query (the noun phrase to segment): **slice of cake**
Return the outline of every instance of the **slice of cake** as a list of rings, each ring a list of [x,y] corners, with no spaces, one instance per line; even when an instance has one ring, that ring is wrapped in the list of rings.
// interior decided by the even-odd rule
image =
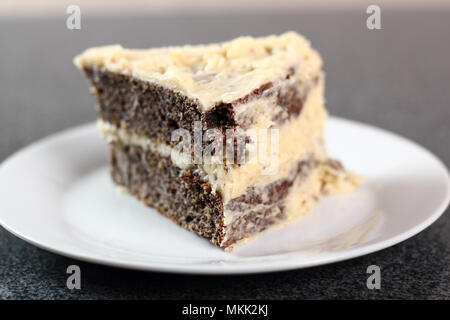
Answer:
[[[351,190],[359,183],[360,178],[346,172],[338,162],[327,157],[323,143],[323,127],[327,116],[323,99],[324,78],[319,54],[311,48],[309,42],[297,33],[290,32],[282,35],[259,38],[244,37],[218,44],[161,48],[144,50],[128,50],[118,45],[92,48],[75,58],[75,63],[87,76],[97,99],[98,125],[101,133],[110,145],[111,174],[113,181],[147,205],[151,206],[183,227],[210,240],[217,246],[228,248],[273,226],[280,225],[308,213],[322,195]]]

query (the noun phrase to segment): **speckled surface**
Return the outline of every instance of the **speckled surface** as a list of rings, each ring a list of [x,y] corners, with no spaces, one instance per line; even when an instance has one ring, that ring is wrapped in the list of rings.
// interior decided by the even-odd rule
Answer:
[[[144,47],[223,40],[242,34],[263,35],[293,29],[304,33],[323,55],[327,74],[327,106],[332,114],[373,124],[401,134],[425,146],[450,166],[450,59],[450,12],[382,12],[382,30],[372,31],[365,28],[365,8],[353,12],[252,16],[186,16],[119,19],[113,20],[83,17],[81,31],[72,31],[65,29],[65,16],[38,20],[0,20],[0,161],[27,144],[47,135],[94,119],[93,100],[87,93],[87,84],[71,63],[72,57],[88,46],[116,43],[131,47]],[[344,262],[302,270],[259,275],[206,277],[141,272],[117,269],[72,260],[35,248],[0,228],[0,299],[127,299],[214,298],[223,299],[242,298],[296,299],[313,298],[450,298],[450,216],[448,210],[437,222],[420,234],[398,245],[370,255]],[[66,267],[77,263],[82,269],[82,290],[72,292],[66,288]],[[367,290],[366,285],[366,267],[372,264],[380,265],[382,275],[382,290]]]

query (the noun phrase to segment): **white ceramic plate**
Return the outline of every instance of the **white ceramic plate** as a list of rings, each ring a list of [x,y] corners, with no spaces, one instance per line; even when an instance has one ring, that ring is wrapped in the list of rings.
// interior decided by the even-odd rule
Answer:
[[[434,155],[418,145],[394,134],[373,127],[342,119],[332,118],[328,121],[326,133],[327,145],[331,155],[341,160],[346,166],[366,177],[367,183],[355,192],[323,199],[309,215],[284,228],[267,232],[256,240],[231,253],[226,253],[203,239],[179,227],[168,219],[129,196],[118,193],[108,176],[105,144],[98,135],[94,124],[89,124],[51,136],[24,149],[6,160],[0,168],[0,222],[5,229],[36,246],[67,256],[87,261],[128,268],[172,272],[207,274],[256,273],[307,267],[339,261],[363,255],[391,246],[416,234],[434,222],[444,211],[450,200],[450,181],[447,169]]]

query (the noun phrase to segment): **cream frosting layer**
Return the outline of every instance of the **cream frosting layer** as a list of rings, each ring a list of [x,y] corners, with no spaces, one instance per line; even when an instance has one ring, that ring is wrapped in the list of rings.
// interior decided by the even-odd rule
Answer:
[[[322,62],[318,53],[312,49],[308,41],[300,35],[294,32],[288,32],[278,36],[271,36],[258,38],[248,37],[240,37],[231,41],[207,45],[191,45],[150,49],[125,49],[118,45],[107,46],[90,48],[75,58],[74,62],[81,69],[87,67],[100,68],[138,78],[142,80],[156,83],[181,92],[185,95],[198,101],[201,110],[206,111],[220,103],[230,103],[251,93],[254,89],[270,82],[275,85],[279,82],[284,80],[292,69],[296,70],[295,77],[300,83],[309,81],[314,78],[320,73]]]
[[[164,143],[156,142],[146,137],[131,133],[99,119],[98,125],[101,133],[109,142],[116,141],[125,144],[137,145],[171,158],[174,164],[183,169],[194,168],[201,177],[210,183],[214,191],[220,191],[224,203],[241,195],[249,186],[263,186],[283,178],[289,176],[294,169],[298,161],[312,155],[315,159],[322,160],[326,159],[326,155],[322,140],[323,128],[327,115],[326,111],[323,105],[323,81],[321,78],[316,87],[311,89],[304,103],[301,113],[296,117],[290,119],[277,128],[270,128],[275,131],[276,148],[273,148],[271,135],[266,141],[263,137],[268,135],[268,130],[256,130],[261,128],[257,120],[258,127],[251,127],[244,132],[257,141],[256,147],[259,151],[266,149],[266,152],[256,153],[254,158],[239,166],[235,164],[225,164],[221,161],[194,165],[188,154],[177,151]]]
[[[243,193],[248,186],[263,186],[280,179],[289,176],[296,166],[298,161],[312,155],[315,159],[322,160],[326,159],[326,154],[322,139],[324,124],[327,117],[326,111],[323,105],[323,78],[319,82],[309,93],[299,116],[290,119],[278,128],[278,148],[276,153],[271,155],[270,161],[269,165],[276,165],[276,170],[270,170],[265,174],[268,165],[263,161],[251,162],[224,173],[225,176],[218,175],[219,179],[223,182],[221,188],[222,194],[227,201],[237,197]]]

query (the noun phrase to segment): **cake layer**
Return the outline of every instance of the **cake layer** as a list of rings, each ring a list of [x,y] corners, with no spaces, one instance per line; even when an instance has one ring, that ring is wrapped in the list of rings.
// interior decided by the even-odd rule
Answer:
[[[294,77],[300,82],[307,82],[317,76],[320,72],[322,62],[318,53],[311,48],[309,43],[306,39],[294,32],[289,32],[282,35],[259,38],[243,37],[217,44],[161,48],[144,50],[133,50],[125,49],[118,45],[93,48],[87,50],[75,59],[76,65],[81,69],[99,69],[122,74],[180,92],[184,96],[195,103],[199,111],[203,113],[221,104],[231,104],[251,94],[256,89],[263,88],[269,84],[275,86],[291,74],[293,69],[297,71]]]
[[[341,167],[330,160],[318,161],[312,157],[297,163],[296,169],[290,176],[265,186],[248,188],[242,196],[234,199],[224,206],[219,193],[213,194],[209,183],[201,178],[194,170],[184,170],[174,166],[170,159],[152,151],[146,151],[141,147],[112,144],[110,154],[111,174],[114,181],[125,188],[133,195],[147,205],[154,207],[162,214],[168,217],[183,227],[201,236],[209,239],[215,244],[222,247],[229,247],[240,241],[278,224],[286,222],[308,212],[317,199],[325,193],[343,191],[354,186],[356,181],[345,173]]]
[[[254,90],[249,94],[230,104],[220,104],[205,112],[201,112],[197,103],[181,93],[154,83],[133,78],[131,76],[93,68],[85,68],[84,71],[90,81],[98,103],[97,109],[99,117],[106,122],[143,136],[173,145],[171,137],[172,132],[179,128],[188,129],[192,134],[196,120],[200,122],[203,130],[218,128],[223,132],[227,129],[232,128],[250,129],[275,127],[299,115],[311,89],[317,86],[323,75],[318,74],[309,81],[302,83],[292,77],[276,85],[268,83]],[[290,72],[287,76],[291,76]]]
[[[161,213],[183,227],[201,236],[211,240],[214,244],[219,245],[223,237],[222,233],[223,217],[223,207],[220,195],[211,193],[211,189],[208,183],[200,179],[199,175],[190,170],[185,171],[175,166],[168,157],[164,157],[155,152],[145,150],[141,147],[112,144],[110,151],[111,175],[114,182],[124,187],[134,196],[145,204],[154,207]]]

